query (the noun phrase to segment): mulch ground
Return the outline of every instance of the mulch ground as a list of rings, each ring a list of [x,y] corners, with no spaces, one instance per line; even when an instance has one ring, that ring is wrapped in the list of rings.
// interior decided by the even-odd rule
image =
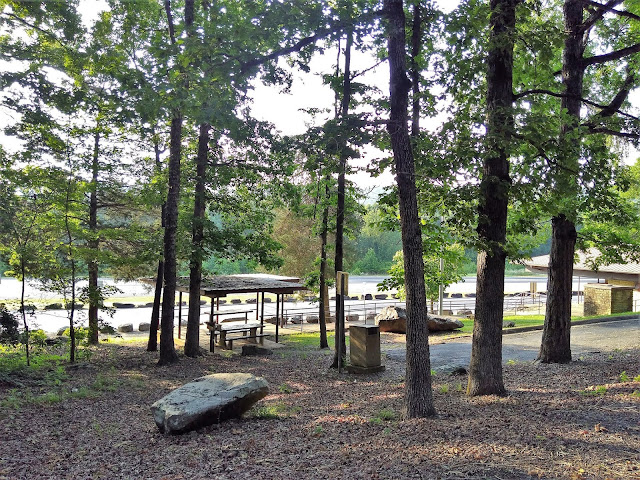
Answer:
[[[389,359],[384,373],[364,376],[341,374],[328,368],[331,352],[285,349],[265,357],[207,355],[193,360],[182,356],[178,364],[168,367],[156,367],[157,355],[136,344],[104,345],[96,348],[90,360],[67,370],[70,376],[57,387],[60,401],[33,400],[43,393],[41,386],[27,384],[19,389],[0,382],[0,479],[68,479],[226,479],[427,478],[495,478],[640,479],[640,383],[632,380],[640,371],[640,349],[593,354],[566,365],[510,364],[504,368],[508,397],[465,397],[466,376],[434,375],[434,396],[438,414],[435,418],[403,420],[404,366]],[[162,435],[150,415],[150,405],[173,389],[197,377],[216,372],[248,372],[267,378],[271,393],[242,418],[179,436]],[[12,403],[11,398],[30,390],[32,400]],[[628,381],[619,379],[623,370],[628,374]]]

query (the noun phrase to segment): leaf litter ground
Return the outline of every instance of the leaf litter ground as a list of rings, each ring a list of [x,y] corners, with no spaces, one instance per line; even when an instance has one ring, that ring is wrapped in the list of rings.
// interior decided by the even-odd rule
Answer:
[[[432,479],[495,478],[640,479],[640,382],[632,380],[640,373],[640,349],[591,354],[564,366],[518,363],[505,365],[506,397],[465,397],[466,376],[434,375],[435,418],[403,420],[404,364],[387,359],[384,373],[362,376],[340,374],[328,368],[332,352],[286,347],[267,357],[209,355],[195,359],[181,357],[178,365],[162,368],[156,367],[157,355],[136,344],[106,344],[96,347],[90,360],[67,370],[70,377],[44,395],[40,386],[25,384],[19,389],[0,383],[0,479],[118,479],[234,479],[417,478]],[[271,393],[242,418],[180,436],[162,436],[150,415],[150,405],[176,387],[202,375],[219,372],[247,372],[267,378]]]

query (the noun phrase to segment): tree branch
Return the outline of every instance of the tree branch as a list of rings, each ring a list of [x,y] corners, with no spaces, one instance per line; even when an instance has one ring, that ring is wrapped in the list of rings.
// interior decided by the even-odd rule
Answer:
[[[587,0],[582,0],[583,2],[596,8],[596,11],[591,14],[589,18],[587,18],[583,24],[582,28],[585,34],[591,29],[596,22],[603,18],[606,13],[614,8],[619,4],[623,3],[623,0],[610,0],[605,4],[600,4],[596,2]]]
[[[592,134],[602,133],[618,137],[630,139],[640,139],[640,134],[631,133],[627,132],[622,132],[602,127],[590,127],[587,133]]]
[[[335,24],[326,28],[320,30],[315,34],[300,40],[293,45],[276,50],[272,53],[255,58],[241,64],[240,73],[245,74],[251,69],[262,65],[267,62],[289,54],[297,52],[321,39],[325,38],[330,35],[352,26],[357,23],[369,20],[383,15],[383,10],[375,10],[364,14],[356,19],[350,19],[347,21],[339,21]]]
[[[640,43],[637,43],[631,46],[605,54],[584,58],[582,61],[582,66],[586,68],[591,65],[598,64],[602,64],[611,61],[623,58],[630,55],[635,53],[640,52]]]
[[[603,5],[595,1],[591,0],[582,0],[582,2],[590,6],[592,6],[601,11],[603,15],[608,12],[621,16],[629,18],[636,20],[640,20],[640,15],[635,14],[626,10],[617,10],[612,6],[608,7],[607,5]],[[617,2],[618,4],[623,2]]]

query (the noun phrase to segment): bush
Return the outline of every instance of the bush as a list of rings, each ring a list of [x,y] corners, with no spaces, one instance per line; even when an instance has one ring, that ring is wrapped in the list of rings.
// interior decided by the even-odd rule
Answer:
[[[46,344],[47,336],[43,330],[39,329],[37,330],[33,330],[29,331],[29,344],[36,347],[44,348]]]
[[[87,340],[89,333],[89,329],[85,327],[75,327],[74,330],[76,345],[79,345]],[[70,328],[66,328],[62,335],[70,338]]]
[[[19,323],[16,315],[7,310],[5,304],[0,304],[0,343],[15,345],[19,340],[19,336],[18,327]]]

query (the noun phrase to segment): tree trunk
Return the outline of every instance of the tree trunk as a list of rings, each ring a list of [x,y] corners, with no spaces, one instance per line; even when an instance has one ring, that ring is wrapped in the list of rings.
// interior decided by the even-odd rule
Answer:
[[[157,351],[158,347],[157,336],[160,318],[162,287],[163,289],[164,263],[163,259],[160,259],[158,263],[152,311],[150,322],[150,327],[147,351]],[[160,173],[162,167],[160,157],[160,150],[157,139],[154,142],[155,166],[158,173]],[[165,222],[165,215],[166,203],[163,203],[161,210],[161,226],[164,232]]]
[[[542,341],[538,358],[542,363],[571,362],[570,337],[573,261],[575,250],[576,232],[573,220],[574,212],[563,212],[552,219],[552,240],[549,264],[548,293]],[[580,155],[580,141],[570,134],[579,125],[582,102],[584,68],[582,61],[585,45],[585,38],[583,30],[583,3],[579,0],[567,0],[564,5],[564,16],[566,37],[564,46],[562,76],[566,94],[562,99],[562,109],[567,112],[569,120],[562,124],[560,140],[561,152],[558,160],[560,168],[556,174],[556,189],[559,194],[577,198],[578,190],[575,175],[569,172],[578,172]]]
[[[538,358],[542,363],[566,363],[571,361],[570,328],[574,252],[577,235],[574,224],[566,219],[562,214],[552,219],[552,237],[548,281],[548,298],[546,306],[545,319],[541,346]]]
[[[343,121],[342,129],[342,136],[339,147],[339,165],[336,220],[335,272],[343,271],[343,265],[345,202],[345,179],[347,158],[346,147],[348,130],[346,125]],[[341,310],[341,295],[336,291],[335,347],[335,351],[332,368],[342,368],[346,357],[346,347],[344,323],[341,319],[345,315]],[[340,114],[342,121],[346,120],[349,113],[349,108],[351,100],[351,80],[350,69],[351,51],[353,43],[353,32],[349,29],[345,49],[345,62],[342,98]],[[340,359],[337,352],[341,352]]]
[[[158,264],[154,296],[150,325],[150,329],[147,348],[147,351],[157,351],[158,347],[157,335],[159,326],[162,290],[163,286],[164,266],[163,260],[159,260]]]
[[[395,163],[399,202],[404,261],[407,321],[406,344],[406,380],[405,403],[406,414],[408,418],[431,416],[435,414],[432,393],[427,321],[427,310],[420,222],[418,214],[414,159],[407,126],[408,118],[408,95],[412,82],[407,78],[406,57],[405,17],[402,0],[385,0],[384,5],[388,21],[388,43],[390,74],[390,119],[387,127],[390,135]]]
[[[509,175],[509,145],[514,122],[512,106],[513,98],[512,79],[516,0],[491,0],[490,35],[487,81],[487,123],[486,142],[487,154],[483,168],[483,176],[480,187],[478,231],[479,240],[484,247],[478,254],[476,304],[467,394],[472,396],[494,394],[501,395],[506,393],[502,375],[502,329],[504,296],[505,250],[508,196],[511,183]]]
[[[179,112],[175,112],[171,122],[170,139],[170,153],[168,171],[168,190],[165,214],[164,249],[164,284],[162,305],[159,365],[170,364],[179,361],[175,350],[173,333],[174,329],[174,314],[177,266],[176,251],[176,238],[178,222],[178,208],[180,185],[180,172],[182,125],[182,117]]]
[[[25,275],[26,270],[25,268],[23,254],[21,254],[21,259],[20,263],[21,269],[21,310],[24,329],[24,340],[26,356],[26,360],[27,366],[30,366],[30,355],[29,330],[26,315],[24,297],[25,299],[25,284],[26,280]]]
[[[320,349],[328,348],[328,344],[326,323],[327,317],[330,313],[326,307],[328,306],[328,291],[326,279],[328,266],[327,263],[327,253],[326,249],[327,245],[328,227],[328,206],[326,203],[329,197],[328,184],[329,179],[325,177],[325,204],[323,207],[323,211],[321,233],[321,251],[320,274],[320,284],[319,288],[320,292],[319,311],[320,345]]]
[[[411,43],[410,73],[412,84],[412,108],[411,137],[415,147],[415,142],[419,134],[420,106],[420,69],[418,64],[418,60],[421,50],[422,24],[420,0],[414,0],[412,28]]]
[[[201,355],[199,342],[200,320],[200,292],[202,280],[202,265],[204,253],[203,248],[205,213],[205,178],[208,156],[210,124],[201,124],[199,133],[198,150],[196,161],[196,179],[192,234],[192,245],[190,263],[189,304],[187,330],[184,351],[186,356],[193,357]]]
[[[89,304],[88,311],[88,340],[89,344],[98,345],[98,305],[100,297],[98,287],[98,263],[97,258],[99,246],[97,215],[98,206],[97,203],[97,192],[99,167],[98,163],[100,134],[97,131],[94,136],[94,149],[92,159],[92,178],[89,209],[89,222],[90,238],[88,245],[91,255],[90,259],[87,265],[88,271]]]

